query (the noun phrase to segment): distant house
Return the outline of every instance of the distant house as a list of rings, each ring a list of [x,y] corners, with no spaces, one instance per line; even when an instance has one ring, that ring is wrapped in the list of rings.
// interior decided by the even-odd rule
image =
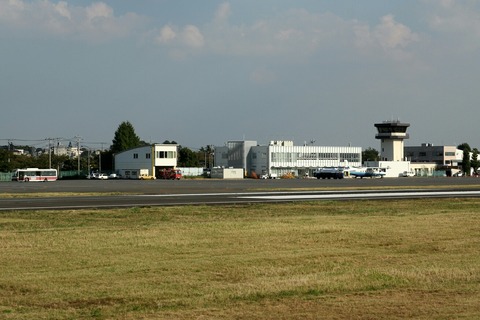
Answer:
[[[171,169],[177,167],[177,145],[173,144],[154,144],[151,145],[139,147],[127,150],[114,155],[115,172],[123,177],[128,178],[137,179],[141,173],[159,177],[161,169]]]
[[[12,153],[15,155],[23,155],[25,154],[25,150],[23,149],[14,149]]]

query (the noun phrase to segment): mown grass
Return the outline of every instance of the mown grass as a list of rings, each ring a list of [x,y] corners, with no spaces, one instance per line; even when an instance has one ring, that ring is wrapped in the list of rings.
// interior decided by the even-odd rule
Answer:
[[[480,319],[480,199],[427,199],[415,200],[322,202],[214,207],[206,206],[96,210],[0,212],[0,318],[11,319],[317,319],[395,319],[406,318],[429,319]]]

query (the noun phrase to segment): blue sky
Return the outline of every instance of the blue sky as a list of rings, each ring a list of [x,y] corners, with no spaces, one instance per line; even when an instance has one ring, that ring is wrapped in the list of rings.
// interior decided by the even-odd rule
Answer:
[[[444,0],[402,1],[239,0],[225,1],[164,0],[52,1],[0,0],[0,144],[6,144],[8,139],[37,140],[54,137],[70,138],[79,135],[85,144],[96,142],[111,144],[115,130],[122,121],[130,121],[141,139],[151,142],[174,140],[186,147],[196,148],[210,144],[221,145],[228,140],[255,140],[263,144],[271,140],[294,140],[297,145],[314,140],[316,145],[347,145],[379,148],[373,123],[388,120],[400,120],[411,124],[406,145],[418,145],[424,142],[446,145],[457,145],[464,142],[478,148],[480,91],[478,87],[480,71],[480,2]]]

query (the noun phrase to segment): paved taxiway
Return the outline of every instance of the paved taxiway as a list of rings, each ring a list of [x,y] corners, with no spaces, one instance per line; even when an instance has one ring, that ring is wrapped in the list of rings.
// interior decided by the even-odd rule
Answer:
[[[361,199],[439,197],[480,197],[480,178],[416,178],[376,179],[354,179],[332,180],[303,179],[255,180],[250,179],[238,180],[215,180],[205,179],[172,181],[168,180],[141,181],[135,180],[63,180],[47,183],[28,183],[8,182],[0,183],[0,210],[45,209],[65,209],[146,206],[174,205],[221,204],[233,204],[261,202],[299,201],[333,199]],[[2,196],[2,194],[17,194],[15,193],[34,194],[36,196],[15,198]],[[65,193],[56,197],[54,193]],[[42,193],[49,194],[43,198]],[[91,195],[99,192],[101,195]]]

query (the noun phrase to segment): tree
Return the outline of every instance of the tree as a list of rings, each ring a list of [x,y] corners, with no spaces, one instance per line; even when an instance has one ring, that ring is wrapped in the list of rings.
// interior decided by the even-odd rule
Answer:
[[[462,166],[462,172],[463,170],[465,176],[469,176],[470,174],[471,165],[470,156],[471,149],[468,143],[463,143],[459,145],[456,148],[463,151]]]
[[[463,143],[459,145],[458,144],[457,149],[462,150],[469,149],[467,150],[471,151],[471,149],[468,143]]]
[[[190,149],[186,147],[183,147],[179,146],[178,153],[178,166],[183,167],[200,167],[199,162],[198,155]]]
[[[13,167],[11,164],[11,151],[6,149],[0,149],[0,172],[8,172],[12,171]]]
[[[479,150],[476,148],[475,147],[472,151],[472,156],[470,162],[471,167],[476,175],[478,174],[478,169],[480,166],[480,161],[478,157],[479,155]]]
[[[204,168],[209,168],[213,167],[214,151],[213,145],[208,145],[205,147],[201,147],[199,150],[199,154],[202,154],[202,152],[204,156],[204,160],[203,162],[204,164]]]
[[[141,142],[140,138],[136,134],[133,126],[130,122],[126,121],[120,124],[116,132],[112,141],[112,145],[110,149],[112,153],[117,153],[146,144]]]
[[[378,161],[379,159],[379,153],[376,149],[369,147],[362,152],[362,160],[365,161]]]

